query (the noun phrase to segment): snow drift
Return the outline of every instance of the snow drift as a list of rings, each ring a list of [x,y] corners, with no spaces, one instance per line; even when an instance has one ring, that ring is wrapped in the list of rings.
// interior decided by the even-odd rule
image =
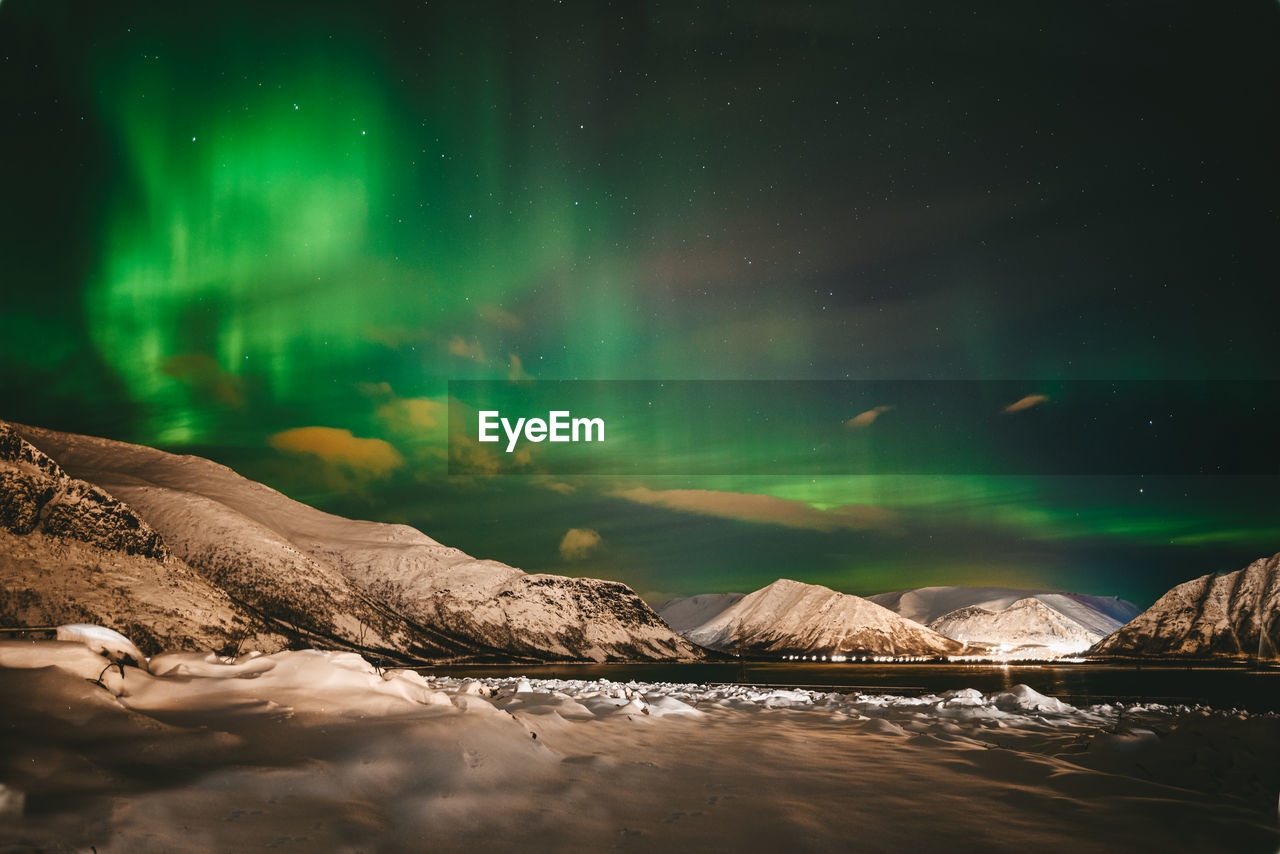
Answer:
[[[1280,784],[1280,717],[1144,705],[1076,707],[1017,684],[992,694],[961,688],[923,697],[576,679],[446,678],[378,667],[353,653],[300,651],[220,657],[187,652],[154,656],[148,671],[112,667],[96,682],[106,660],[81,642],[0,642],[0,691],[6,699],[0,737],[0,846],[13,850],[184,851],[458,851],[848,850],[990,852],[1275,851],[1275,803]]]

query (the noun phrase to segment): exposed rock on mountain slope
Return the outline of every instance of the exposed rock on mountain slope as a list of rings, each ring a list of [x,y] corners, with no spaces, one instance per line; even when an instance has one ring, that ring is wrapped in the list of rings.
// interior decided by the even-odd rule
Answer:
[[[48,456],[26,441],[8,425],[0,421],[0,523],[11,533],[25,535],[37,530],[52,536],[60,536],[109,550],[163,560],[170,555],[159,535],[129,508],[99,487],[70,477]]]
[[[969,606],[955,610],[929,623],[929,628],[954,640],[998,646],[1006,649],[1019,648],[1044,648],[1052,654],[1082,652],[1101,639],[1099,635],[1088,631],[1079,623],[1067,617],[1035,598],[1027,597],[1016,601],[1003,610],[993,611],[977,606]]]
[[[707,622],[743,598],[743,593],[718,593],[716,594],[701,594],[673,599],[658,607],[657,611],[667,624],[679,633],[684,633]]]
[[[54,460],[27,442],[9,426],[0,421],[0,626],[43,626],[80,622],[102,624],[130,635],[150,654],[168,646],[227,650],[241,643],[273,651],[283,646],[284,638],[264,632],[260,621],[170,553],[161,536],[129,507],[100,487],[68,476]]]
[[[14,425],[23,436],[57,460],[70,473],[105,488],[135,509],[193,569],[261,612],[336,644],[379,650],[406,658],[525,656],[540,659],[664,659],[697,657],[700,653],[674,633],[625,585],[607,581],[529,574],[494,561],[476,560],[409,527],[345,519],[309,507],[206,459],[169,454],[150,448]]]
[[[1280,554],[1255,561],[1243,569],[1231,573],[1206,575],[1172,588],[1151,607],[1121,629],[1095,645],[1089,654],[1100,656],[1219,656],[1241,658],[1253,656],[1274,660],[1280,647]]]
[[[1057,591],[992,587],[934,586],[872,595],[866,598],[884,606],[907,618],[927,625],[957,609],[976,607],[995,612],[1002,611],[1021,599],[1034,598],[1081,626],[1084,630],[1101,638],[1116,630],[1138,614],[1140,609],[1125,600],[1114,597],[1103,597]]]
[[[705,623],[684,633],[695,642],[719,650],[731,650],[740,646],[743,651],[773,654],[871,655],[942,655],[961,652],[963,645],[862,598],[837,592],[825,587],[782,579],[746,596]]]

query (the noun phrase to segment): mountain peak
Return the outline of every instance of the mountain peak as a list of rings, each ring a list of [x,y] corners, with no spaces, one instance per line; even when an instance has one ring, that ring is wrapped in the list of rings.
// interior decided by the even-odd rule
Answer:
[[[943,655],[960,651],[963,645],[897,615],[887,609],[860,597],[835,591],[827,587],[788,579],[778,580],[742,598],[703,624],[685,632],[685,636],[697,643],[717,649],[741,648],[762,654],[889,655]]]
[[[928,627],[948,637],[969,643],[998,647],[1006,651],[1019,648],[1031,650],[1038,655],[1058,655],[1083,651],[1100,639],[1100,635],[1092,633],[1084,626],[1034,596],[1019,598],[1000,610],[974,605],[966,606],[950,612],[930,622]]]

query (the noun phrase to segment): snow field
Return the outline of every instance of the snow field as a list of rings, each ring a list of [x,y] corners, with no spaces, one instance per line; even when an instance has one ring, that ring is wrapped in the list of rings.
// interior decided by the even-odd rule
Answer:
[[[382,671],[353,653],[298,651],[223,658],[191,652],[151,657],[149,670],[111,665],[88,632],[80,641],[0,642],[0,787],[0,847],[142,852],[251,850],[326,851],[624,850],[851,851],[946,850],[950,852],[1274,851],[1280,778],[1280,717],[1151,705],[1074,707],[1020,685],[990,695],[964,688],[924,697],[826,693],[741,686],[559,679],[434,677],[407,670]]]

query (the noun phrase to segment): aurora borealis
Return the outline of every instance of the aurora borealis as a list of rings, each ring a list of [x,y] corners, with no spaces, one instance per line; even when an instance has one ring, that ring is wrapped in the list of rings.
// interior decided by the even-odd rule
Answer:
[[[1046,384],[1091,380],[1277,380],[1275,272],[1280,9],[1272,2],[1068,8],[841,3],[442,3],[411,10],[331,4],[225,4],[196,11],[156,3],[106,10],[89,3],[3,1],[0,12],[6,190],[0,242],[6,306],[0,317],[4,418],[203,454],[325,510],[414,525],[448,544],[527,569],[620,578],[647,595],[753,589],[784,575],[860,594],[932,583],[1003,584],[1125,596],[1144,606],[1171,584],[1280,550],[1274,470],[1220,478],[1171,467],[1151,475],[997,474],[993,447],[958,474],[757,473],[770,448],[745,436],[712,475],[448,477],[446,454],[448,380],[1019,380],[1033,396]],[[1175,407],[1152,408],[1148,426],[1212,445],[1236,441],[1207,417],[1188,424]],[[906,413],[876,401],[829,417],[889,429]]]

